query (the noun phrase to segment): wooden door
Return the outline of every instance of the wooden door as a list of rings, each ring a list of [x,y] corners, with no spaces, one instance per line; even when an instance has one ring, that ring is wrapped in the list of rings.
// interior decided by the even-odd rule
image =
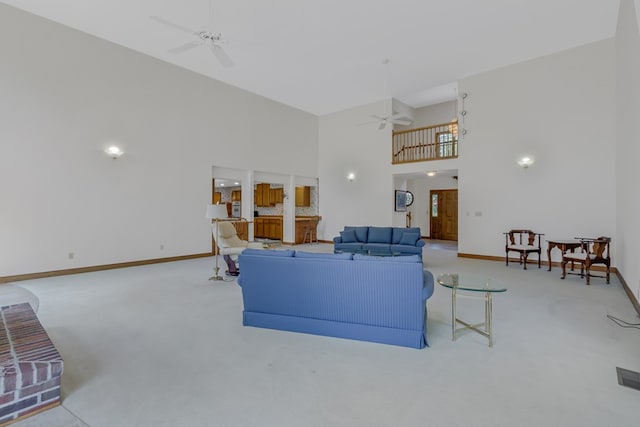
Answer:
[[[430,238],[444,240],[458,240],[458,190],[430,190]]]

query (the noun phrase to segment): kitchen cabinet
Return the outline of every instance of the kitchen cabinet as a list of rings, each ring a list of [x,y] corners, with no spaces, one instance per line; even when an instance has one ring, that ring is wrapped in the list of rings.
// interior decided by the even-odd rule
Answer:
[[[221,192],[214,192],[213,203],[214,204],[219,204],[221,201]]]
[[[274,206],[278,203],[282,203],[283,201],[283,196],[284,192],[282,187],[277,187],[279,188],[271,188],[270,191],[270,206]]]
[[[232,202],[233,201],[241,201],[241,190],[232,190],[231,195]]]
[[[311,206],[311,194],[309,186],[299,186],[295,188],[295,206],[300,207],[307,207]]]
[[[258,217],[254,218],[254,237],[257,238],[264,238],[264,223],[262,219],[262,218]]]
[[[270,202],[271,196],[271,191],[269,183],[262,183],[256,184],[255,197],[255,205],[259,207],[266,207],[271,206]]]
[[[259,238],[264,238],[276,240],[282,240],[283,224],[282,217],[272,216],[266,216],[264,217],[258,217],[254,218],[254,237]]]

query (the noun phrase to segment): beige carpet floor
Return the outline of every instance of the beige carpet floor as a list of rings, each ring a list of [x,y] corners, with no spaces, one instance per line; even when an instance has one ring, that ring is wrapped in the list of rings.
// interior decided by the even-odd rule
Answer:
[[[454,343],[451,339],[451,291],[438,285],[428,303],[428,336],[430,347],[423,350],[242,326],[241,290],[234,282],[210,283],[213,259],[209,258],[21,282],[41,300],[38,316],[65,360],[62,390],[64,407],[92,427],[135,426],[493,426],[638,426],[640,392],[617,384],[616,366],[640,372],[640,329],[623,329],[605,317],[609,314],[630,322],[640,322],[620,283],[614,277],[610,286],[595,278],[589,287],[576,275],[560,281],[560,271],[534,268],[525,271],[517,264],[457,258],[455,247],[425,248],[424,266],[435,274],[450,272],[484,274],[506,283],[509,291],[494,298],[494,348],[489,348],[485,337],[466,331]],[[482,317],[482,303],[467,300],[459,306],[460,316],[472,320]],[[297,247],[313,251],[331,251],[331,245],[322,244]]]

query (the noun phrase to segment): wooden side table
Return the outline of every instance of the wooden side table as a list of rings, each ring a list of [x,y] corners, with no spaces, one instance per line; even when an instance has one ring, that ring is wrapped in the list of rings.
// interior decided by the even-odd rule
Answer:
[[[572,239],[559,239],[557,240],[547,240],[548,244],[547,252],[548,262],[548,271],[552,271],[551,250],[555,247],[560,249],[563,255],[568,250],[574,252],[576,248],[580,248],[582,246],[582,242],[580,240]],[[573,270],[573,264],[572,267]]]

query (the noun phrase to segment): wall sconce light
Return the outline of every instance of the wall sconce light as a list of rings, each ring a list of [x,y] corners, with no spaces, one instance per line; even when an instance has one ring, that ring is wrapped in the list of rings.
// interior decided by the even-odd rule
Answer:
[[[125,153],[117,146],[109,146],[108,148],[104,150],[106,154],[107,154],[114,159],[116,159],[123,155]]]
[[[528,156],[524,156],[517,161],[518,165],[525,169],[532,165],[534,163],[534,159],[532,157]]]
[[[353,182],[355,180],[356,176],[356,174],[352,172],[348,173],[347,177],[346,177],[349,182]]]

